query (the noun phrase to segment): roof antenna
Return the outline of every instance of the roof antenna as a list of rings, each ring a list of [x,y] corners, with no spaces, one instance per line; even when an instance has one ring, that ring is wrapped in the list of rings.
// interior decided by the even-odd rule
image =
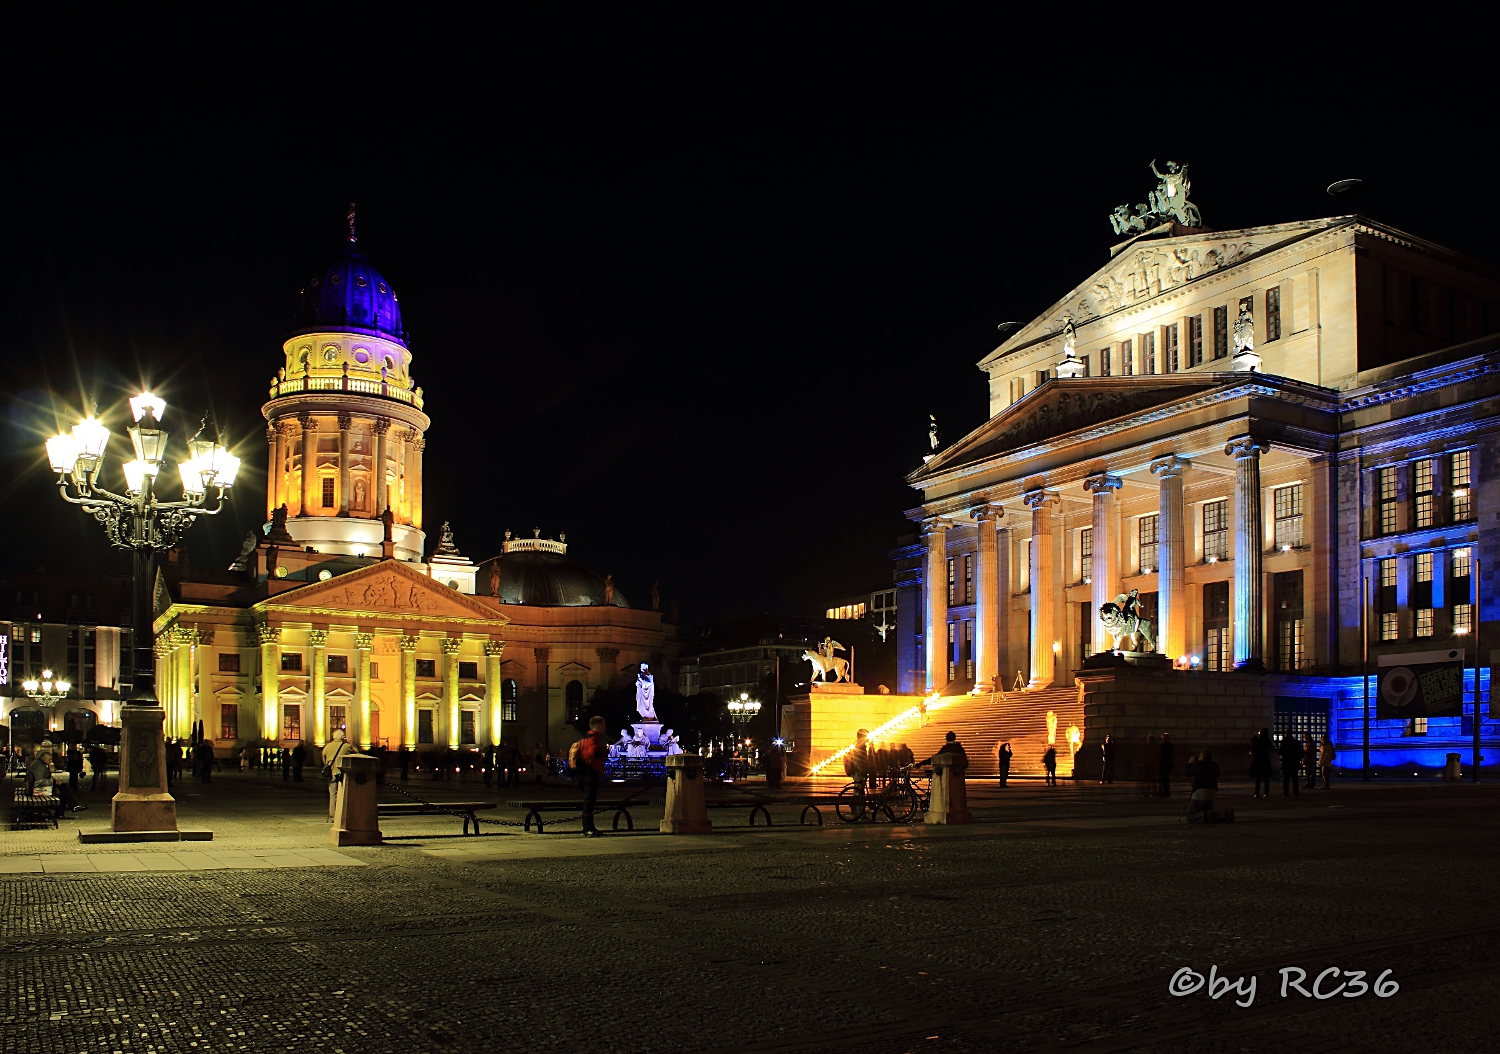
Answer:
[[[355,222],[356,215],[355,210],[355,202],[349,203],[349,210],[347,218],[349,229],[349,242],[352,244],[357,241]]]

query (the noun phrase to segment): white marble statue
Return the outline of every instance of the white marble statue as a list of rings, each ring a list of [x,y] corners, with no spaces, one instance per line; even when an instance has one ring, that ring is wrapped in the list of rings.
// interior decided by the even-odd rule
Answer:
[[[629,728],[622,729],[620,739],[610,745],[609,754],[610,758],[616,758],[627,755],[631,744],[631,733]]]
[[[628,748],[628,756],[632,758],[642,758],[646,757],[649,749],[650,741],[642,729],[637,728]]]
[[[656,722],[657,718],[654,708],[654,700],[655,692],[654,677],[646,663],[642,663],[635,683],[636,687],[636,698],[637,710],[642,720],[648,722]]]
[[[672,729],[668,728],[664,732],[661,738],[661,743],[665,748],[667,755],[680,754],[684,752],[679,740]]]

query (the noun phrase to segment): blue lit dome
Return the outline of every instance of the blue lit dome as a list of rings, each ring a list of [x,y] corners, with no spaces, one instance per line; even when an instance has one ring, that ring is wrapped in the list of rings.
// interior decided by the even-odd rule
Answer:
[[[322,275],[311,278],[302,289],[295,324],[295,332],[353,331],[375,333],[406,346],[406,334],[403,328],[399,302],[389,284],[351,242]]]

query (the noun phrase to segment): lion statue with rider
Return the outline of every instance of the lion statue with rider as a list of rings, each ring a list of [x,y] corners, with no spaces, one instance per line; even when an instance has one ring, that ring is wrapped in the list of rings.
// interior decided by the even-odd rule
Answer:
[[[1150,620],[1141,617],[1139,591],[1133,588],[1129,593],[1117,595],[1114,601],[1103,604],[1099,611],[1099,622],[1113,638],[1113,651],[1147,652],[1154,651],[1156,647],[1155,628]]]

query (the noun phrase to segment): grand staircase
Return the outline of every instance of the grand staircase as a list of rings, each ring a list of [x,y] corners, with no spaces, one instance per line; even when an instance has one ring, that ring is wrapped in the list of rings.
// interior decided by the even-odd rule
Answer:
[[[1081,686],[957,697],[929,713],[924,727],[912,725],[896,729],[881,737],[881,745],[907,744],[919,760],[929,757],[944,745],[946,732],[953,731],[969,756],[968,778],[998,775],[998,745],[1009,741],[1014,752],[1011,775],[1043,775],[1042,757],[1047,745],[1047,712],[1056,713],[1056,743],[1059,776],[1070,776],[1072,769],[1071,752],[1066,735],[1070,726],[1084,727]]]

